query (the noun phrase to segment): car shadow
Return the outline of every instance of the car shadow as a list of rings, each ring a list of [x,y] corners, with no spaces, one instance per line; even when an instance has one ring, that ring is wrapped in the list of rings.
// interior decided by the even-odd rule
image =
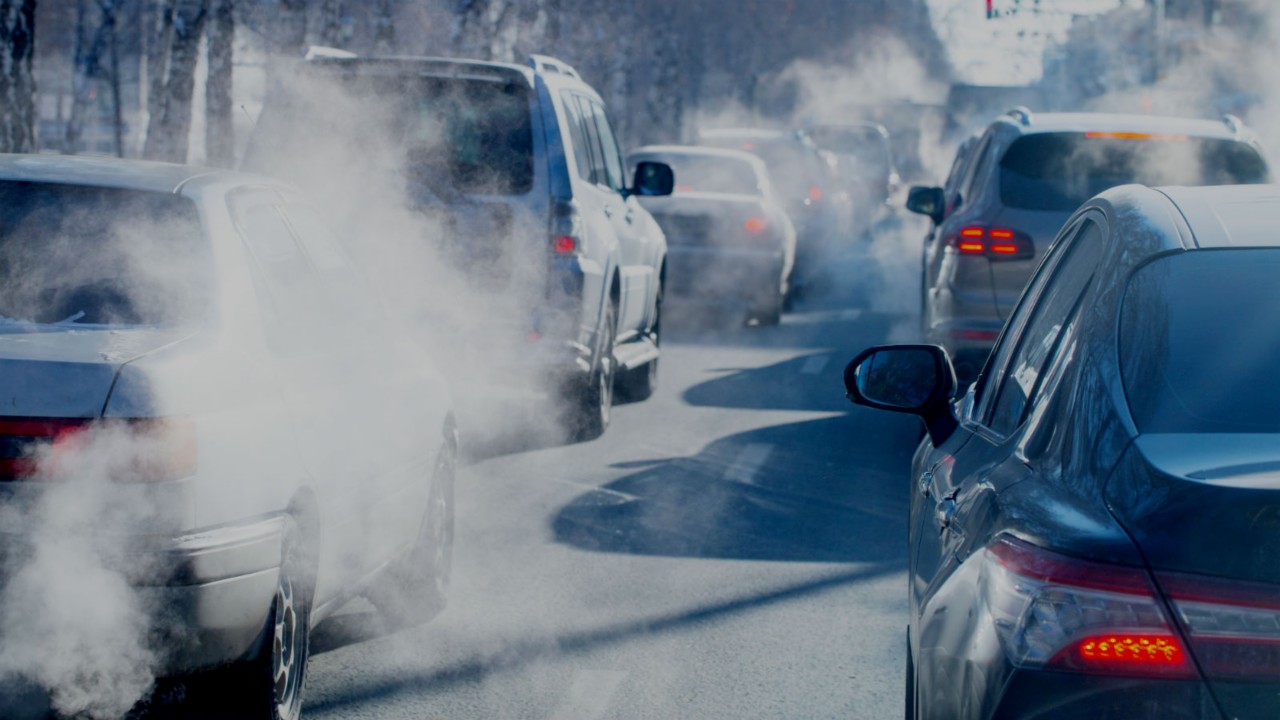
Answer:
[[[909,424],[896,422],[862,423],[846,415],[774,426],[726,437],[711,443],[696,456],[657,460],[636,472],[580,496],[559,511],[552,521],[554,540],[587,551],[680,557],[817,562],[887,562],[904,568],[908,495],[905,480],[914,437]],[[822,447],[821,453],[808,454],[796,449]]]

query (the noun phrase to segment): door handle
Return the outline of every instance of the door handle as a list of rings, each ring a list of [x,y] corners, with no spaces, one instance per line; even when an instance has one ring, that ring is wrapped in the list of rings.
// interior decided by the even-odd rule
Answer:
[[[634,220],[634,212],[629,209],[624,217],[625,221],[629,224],[633,224]]]
[[[918,489],[921,495],[923,495],[926,499],[932,497],[933,476],[931,472],[925,471],[920,477],[918,481]]]
[[[603,210],[605,215],[610,218],[614,215],[614,210],[612,206],[606,205]]]
[[[939,528],[939,535],[944,534],[949,531],[956,535],[963,535],[962,529],[955,520],[958,507],[956,500],[957,491],[953,491],[939,501],[935,507],[935,521]]]

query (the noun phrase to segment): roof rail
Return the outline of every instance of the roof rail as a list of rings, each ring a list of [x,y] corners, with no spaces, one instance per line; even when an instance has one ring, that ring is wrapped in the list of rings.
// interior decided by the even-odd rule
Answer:
[[[538,71],[562,74],[577,79],[581,79],[579,73],[570,65],[560,60],[550,56],[538,54],[531,54],[528,59],[528,66]]]
[[[1223,122],[1232,133],[1237,136],[1243,134],[1244,130],[1244,124],[1240,118],[1233,114],[1224,114],[1222,118]]]
[[[309,47],[304,57],[305,60],[310,60],[323,58],[328,59],[353,59],[359,56],[352,52],[337,48],[313,45]]]
[[[1018,120],[1021,125],[1026,126],[1030,126],[1033,121],[1033,114],[1031,110],[1024,106],[1017,106],[1004,113],[1008,116]]]

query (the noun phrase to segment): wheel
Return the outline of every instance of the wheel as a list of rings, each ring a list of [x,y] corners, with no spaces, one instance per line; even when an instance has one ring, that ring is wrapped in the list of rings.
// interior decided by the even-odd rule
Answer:
[[[370,594],[369,599],[392,627],[408,627],[425,623],[445,609],[451,572],[454,543],[454,488],[456,469],[456,450],[450,442],[440,449],[433,471],[427,505],[417,538],[408,554],[389,568],[387,577]]]
[[[616,389],[618,396],[630,402],[637,402],[646,400],[651,397],[657,386],[658,378],[659,358],[655,358],[641,367],[630,370],[620,375]],[[663,293],[661,288],[655,301],[655,320],[650,333],[655,345],[660,348]]]
[[[255,720],[296,720],[300,717],[310,649],[310,623],[314,576],[314,564],[305,549],[296,521],[287,517],[282,543],[282,558],[275,594],[266,619],[263,632],[264,644],[257,657],[247,663],[214,673],[205,689],[215,706],[227,702],[233,705],[235,716]]]
[[[565,424],[571,439],[575,441],[584,441],[594,439],[602,435],[610,421],[616,371],[616,364],[613,354],[616,332],[616,310],[610,302],[606,307],[596,354],[595,366],[586,379],[572,382],[566,392],[567,414]]]
[[[911,649],[909,630],[907,636],[906,658],[904,690],[904,716],[906,720],[916,720],[917,715],[916,708],[914,665]]]

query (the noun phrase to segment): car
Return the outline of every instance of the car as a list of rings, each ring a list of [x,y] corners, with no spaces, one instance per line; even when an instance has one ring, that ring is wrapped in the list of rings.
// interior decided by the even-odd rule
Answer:
[[[842,188],[837,187],[834,164],[829,157],[823,155],[807,136],[798,131],[745,128],[700,129],[697,145],[746,151],[756,155],[764,161],[776,189],[784,201],[784,207],[794,226],[797,234],[795,268],[791,285],[793,296],[821,276],[825,260],[838,244],[840,229],[848,226],[843,221],[849,210],[848,198],[841,196]]]
[[[874,224],[882,218],[890,200],[899,190],[901,183],[888,130],[880,123],[861,122],[844,124],[814,124],[806,127],[805,132],[819,148],[836,156],[838,173],[851,200],[853,215],[853,234],[858,237],[866,237]]]
[[[667,240],[670,266],[666,289],[672,299],[681,298],[711,306],[728,307],[765,326],[779,323],[794,261],[796,237],[794,229],[770,181],[764,162],[755,155],[740,151],[692,146],[654,146],[641,147],[627,155],[628,166],[636,167],[645,162],[658,162],[671,166],[678,181],[673,196],[639,198],[641,202],[662,228]]]
[[[370,300],[371,292],[309,201],[293,187],[268,178],[228,171],[109,158],[0,155],[0,464],[0,545],[9,611],[20,596],[41,643],[34,653],[67,651],[82,677],[114,677],[97,653],[75,654],[76,601],[42,602],[45,592],[92,602],[94,633],[133,632],[131,608],[146,615],[136,635],[165,639],[153,665],[112,654],[106,664],[143,665],[166,677],[199,676],[245,704],[241,717],[299,717],[312,627],[358,595],[369,598],[391,624],[423,622],[442,609],[452,564],[454,476],[458,443],[448,387],[424,355]],[[19,638],[6,627],[6,652],[18,652]]]
[[[666,266],[666,238],[636,197],[669,195],[674,181],[669,168],[645,166],[632,178],[625,177],[622,153],[600,95],[568,64],[548,56],[532,55],[526,65],[424,57],[359,57],[350,53],[313,51],[270,91],[246,156],[246,167],[295,181],[364,226],[389,205],[432,216],[437,222],[408,240],[416,245],[438,241],[457,275],[466,279],[474,292],[442,300],[400,299],[395,305],[448,315],[462,309],[466,326],[483,326],[486,339],[467,334],[464,340],[498,348],[480,363],[481,383],[510,380],[551,390],[565,401],[566,423],[576,439],[600,436],[609,423],[615,388],[632,400],[646,399],[656,387]],[[393,252],[391,267],[373,265],[371,275],[388,278],[384,285],[404,287],[404,253]],[[354,252],[358,260],[398,240],[384,236],[364,238]],[[448,361],[453,370],[468,371],[472,361]],[[414,271],[424,278],[436,268],[425,267]]]
[[[946,350],[936,345],[885,346],[864,351],[845,368],[845,391],[856,404],[922,416],[928,433],[915,454],[909,481],[909,592],[906,703],[908,718],[1077,718],[1082,717],[1271,718],[1280,710],[1280,567],[1275,554],[1280,487],[1280,386],[1274,370],[1280,360],[1280,332],[1272,314],[1280,298],[1274,278],[1280,270],[1280,186],[1150,187],[1127,185],[1105,191],[1079,208],[1050,246],[976,382],[956,401],[954,370]]]
[[[922,322],[924,340],[947,348],[962,379],[971,379],[979,369],[1031,273],[1067,217],[1085,200],[1108,187],[1129,183],[1205,185],[1262,183],[1271,175],[1255,135],[1233,116],[1221,121],[1086,113],[1036,114],[1025,108],[1017,108],[994,120],[969,150],[954,192],[930,187],[912,187],[906,207],[931,218],[935,226],[924,246],[922,265],[924,295]]]

